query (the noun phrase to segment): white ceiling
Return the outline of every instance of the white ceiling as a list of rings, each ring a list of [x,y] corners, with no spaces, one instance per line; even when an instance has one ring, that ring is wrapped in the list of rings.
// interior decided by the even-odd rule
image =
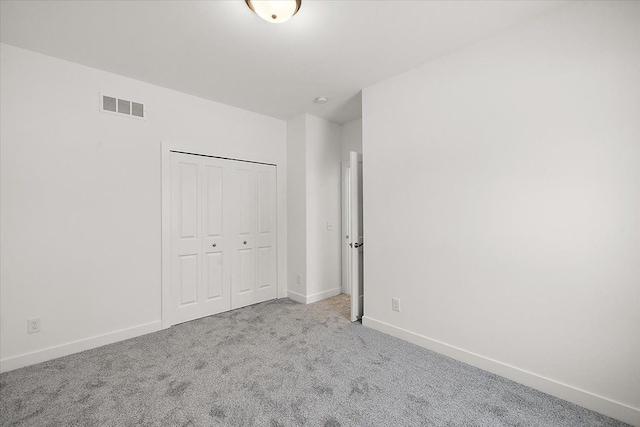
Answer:
[[[0,38],[2,42],[282,119],[287,119],[306,112],[340,123],[361,117],[360,91],[366,87],[560,6],[560,1],[326,1],[303,0],[299,13],[285,24],[272,24],[261,20],[240,0],[228,1],[2,1],[0,11]],[[318,96],[329,97],[328,104],[316,105],[311,101]]]

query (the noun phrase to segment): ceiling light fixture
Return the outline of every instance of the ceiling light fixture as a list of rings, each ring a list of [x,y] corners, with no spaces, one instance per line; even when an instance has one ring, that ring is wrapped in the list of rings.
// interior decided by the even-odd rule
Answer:
[[[314,103],[319,104],[324,104],[328,102],[328,99],[325,97],[316,97],[318,98],[314,99]]]
[[[281,23],[288,20],[297,13],[301,5],[301,0],[245,0],[246,3],[251,10],[264,20],[273,23]]]

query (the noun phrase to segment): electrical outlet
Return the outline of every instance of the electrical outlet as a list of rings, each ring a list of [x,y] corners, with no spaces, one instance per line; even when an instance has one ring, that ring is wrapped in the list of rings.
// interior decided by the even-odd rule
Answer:
[[[32,318],[27,320],[28,326],[28,333],[36,333],[41,331],[41,319],[39,318]]]
[[[297,274],[297,282],[298,284],[302,284],[302,276],[301,274]]]
[[[395,311],[400,312],[400,300],[396,298],[392,298],[392,310]]]
[[[327,231],[333,231],[334,229],[334,224],[331,222],[327,222]]]

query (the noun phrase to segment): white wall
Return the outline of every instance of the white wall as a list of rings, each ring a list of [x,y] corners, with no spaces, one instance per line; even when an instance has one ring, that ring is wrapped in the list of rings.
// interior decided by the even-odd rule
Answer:
[[[2,254],[0,294],[2,324],[0,348],[1,369],[5,370],[159,329],[161,312],[161,180],[161,140],[180,141],[209,148],[213,152],[234,157],[268,159],[278,164],[279,294],[286,295],[286,128],[285,122],[2,44],[1,49],[1,250]],[[147,121],[98,112],[99,92],[145,102],[147,107]],[[27,335],[26,320],[30,317],[42,317],[42,333]]]
[[[287,216],[288,245],[287,249],[288,259],[288,291],[291,298],[300,302],[306,295],[307,260],[306,215],[307,210],[306,195],[306,113],[287,122],[287,164],[288,168],[287,179],[287,193],[288,197]],[[301,283],[297,283],[299,274]]]
[[[365,324],[412,341],[636,425],[640,422],[640,2],[588,2],[574,3],[558,11],[363,90],[365,271]],[[391,297],[401,298],[401,313],[391,311]]]
[[[307,296],[315,300],[339,294],[341,290],[341,249],[340,244],[341,226],[341,198],[340,125],[307,114],[307,149],[306,153],[307,169],[306,179],[307,201]],[[328,223],[333,224],[333,230],[328,230]]]
[[[291,169],[288,176],[289,200],[289,276],[290,280],[289,297],[299,302],[310,303],[339,294],[341,290],[340,227],[341,202],[340,125],[328,121],[308,114],[303,114],[287,122],[287,159]],[[302,285],[294,284],[299,273],[303,276]],[[333,224],[333,230],[328,230],[327,223]]]
[[[345,123],[341,126],[341,157],[342,161],[349,161],[349,153],[352,151],[362,153],[362,119],[358,119],[353,121]]]

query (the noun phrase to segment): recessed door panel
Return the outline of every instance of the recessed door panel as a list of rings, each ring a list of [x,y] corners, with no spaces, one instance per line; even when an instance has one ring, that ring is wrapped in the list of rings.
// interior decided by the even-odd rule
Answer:
[[[191,255],[184,255],[179,257],[180,279],[179,287],[180,291],[180,305],[196,304],[197,299],[198,277],[198,257],[196,253]]]
[[[179,168],[180,172],[180,225],[180,237],[185,238],[193,238],[197,237],[198,221],[198,165],[191,163],[180,163]]]
[[[258,174],[258,209],[259,207],[258,216],[258,233],[266,233],[271,231],[270,210],[270,195],[271,197],[270,188],[270,176],[269,172],[261,171]]]
[[[246,249],[238,251],[239,257],[239,293],[255,292],[255,280],[256,276],[255,265],[255,255],[253,249]]]
[[[212,252],[207,254],[206,259],[206,280],[207,298],[208,300],[218,298],[222,298],[224,293],[224,277],[223,256],[223,252]]]
[[[271,247],[262,247],[258,249],[258,286],[260,290],[267,288],[273,285],[272,280],[272,267],[273,269],[272,251]]]
[[[224,207],[223,198],[223,166],[204,165],[204,170],[206,190],[205,207],[206,217],[206,224],[205,228],[207,237],[222,236],[223,224],[223,211]]]
[[[238,234],[243,235],[255,234],[255,229],[257,213],[256,206],[256,175],[255,171],[241,169],[237,170],[238,190],[239,188],[238,194],[239,198],[238,203],[239,210],[238,215]]]

